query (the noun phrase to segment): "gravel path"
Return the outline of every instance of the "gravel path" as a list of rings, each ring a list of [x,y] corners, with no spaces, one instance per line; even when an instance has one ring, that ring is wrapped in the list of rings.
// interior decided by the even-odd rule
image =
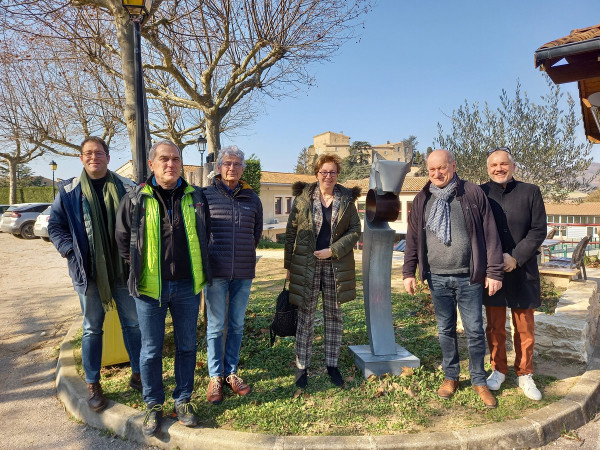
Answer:
[[[0,233],[0,329],[0,419],[1,448],[10,449],[99,449],[103,448],[120,449],[140,449],[149,447],[112,437],[107,433],[76,422],[70,418],[56,397],[55,376],[57,349],[65,334],[80,312],[80,306],[68,275],[66,262],[51,244],[38,239],[30,240],[19,239],[10,234]]]

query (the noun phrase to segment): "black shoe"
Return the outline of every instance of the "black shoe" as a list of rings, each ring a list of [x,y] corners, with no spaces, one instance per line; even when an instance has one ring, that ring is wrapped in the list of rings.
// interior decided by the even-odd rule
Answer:
[[[142,392],[143,388],[142,386],[141,375],[138,373],[132,373],[132,374],[130,378],[129,386],[133,389]]]
[[[295,382],[296,386],[300,388],[301,389],[305,389],[307,386],[308,380],[307,373],[307,369],[297,369],[296,374]]]
[[[187,427],[194,427],[198,424],[197,418],[194,413],[193,406],[188,402],[176,404],[174,409],[173,416],[176,417],[181,424]]]
[[[331,379],[332,383],[339,387],[343,387],[344,383],[342,376],[338,368],[337,367],[327,366],[327,371]]]
[[[148,404],[144,420],[142,426],[142,431],[144,435],[149,437],[155,435],[160,429],[162,417],[162,404],[152,403]]]
[[[102,411],[106,406],[106,400],[104,396],[103,397],[103,392],[99,382],[94,383],[87,383],[88,395],[88,405],[93,411],[98,412]]]

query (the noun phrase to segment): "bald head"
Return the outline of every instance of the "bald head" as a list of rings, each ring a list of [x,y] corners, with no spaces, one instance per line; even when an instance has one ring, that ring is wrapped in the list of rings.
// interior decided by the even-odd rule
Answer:
[[[444,188],[453,178],[456,171],[456,162],[453,154],[447,150],[443,149],[438,149],[429,154],[427,158],[427,166],[430,182],[438,188]]]

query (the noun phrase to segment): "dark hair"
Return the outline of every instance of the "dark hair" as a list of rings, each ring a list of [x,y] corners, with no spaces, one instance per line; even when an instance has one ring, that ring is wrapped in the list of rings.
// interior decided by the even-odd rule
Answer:
[[[88,136],[90,137],[85,138],[80,147],[80,152],[83,153],[83,148],[85,144],[89,142],[93,142],[101,145],[103,148],[107,156],[109,155],[109,148],[105,141],[102,139],[98,137],[92,136]]]
[[[338,155],[329,153],[324,153],[319,156],[315,162],[313,166],[315,177],[319,171],[325,163],[332,163],[336,164],[338,174],[341,173],[341,159]]]

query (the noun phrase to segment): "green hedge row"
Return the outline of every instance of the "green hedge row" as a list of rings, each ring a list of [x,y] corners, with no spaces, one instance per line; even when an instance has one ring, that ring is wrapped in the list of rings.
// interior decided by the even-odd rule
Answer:
[[[16,203],[33,203],[40,202],[51,203],[53,200],[52,186],[43,186],[41,187],[29,187],[17,188],[16,197]],[[9,187],[0,187],[0,204],[9,204],[10,192]]]

